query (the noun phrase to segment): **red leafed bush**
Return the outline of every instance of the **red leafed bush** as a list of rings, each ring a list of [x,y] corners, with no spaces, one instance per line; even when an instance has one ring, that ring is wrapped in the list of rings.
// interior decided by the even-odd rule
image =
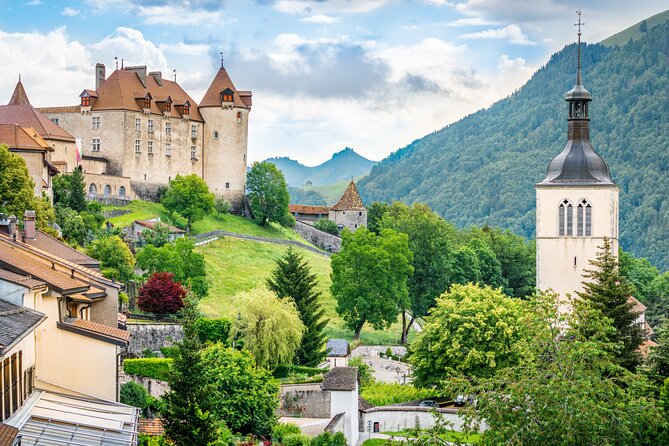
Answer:
[[[172,314],[178,312],[183,306],[183,300],[187,293],[180,282],[173,282],[174,274],[165,272],[157,272],[152,274],[146,283],[141,287],[138,298],[138,305],[141,310],[159,314]]]

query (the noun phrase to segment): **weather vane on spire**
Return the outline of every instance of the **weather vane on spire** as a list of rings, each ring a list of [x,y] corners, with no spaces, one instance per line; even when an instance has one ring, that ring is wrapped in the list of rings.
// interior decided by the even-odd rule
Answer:
[[[580,39],[581,33],[581,27],[586,25],[584,24],[586,23],[581,22],[581,16],[582,12],[581,10],[577,10],[576,13],[578,16],[578,23],[575,23],[574,26],[578,26],[578,33],[577,33]]]
[[[581,20],[581,15],[582,13],[580,9],[575,12],[578,16],[578,22],[573,25],[578,27],[577,37],[578,35],[578,76],[577,83],[581,83],[581,76],[580,72],[581,68],[581,34],[582,36],[581,27],[586,25]]]
[[[224,56],[223,51],[220,52],[221,62],[221,68],[224,68]]]

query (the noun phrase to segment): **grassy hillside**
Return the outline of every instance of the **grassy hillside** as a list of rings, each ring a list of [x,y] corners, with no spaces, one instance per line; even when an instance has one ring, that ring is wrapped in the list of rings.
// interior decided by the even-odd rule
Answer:
[[[305,242],[302,238],[292,230],[284,228],[276,224],[272,224],[268,227],[260,227],[254,222],[243,217],[232,215],[225,215],[221,217],[208,216],[203,219],[192,224],[192,234],[195,235],[216,230],[222,230],[242,234],[300,241]],[[131,210],[131,213],[107,219],[116,226],[125,227],[131,225],[133,221],[154,218],[159,216],[163,222],[184,228],[186,221],[178,216],[170,214],[161,204],[137,200],[126,206],[105,206],[103,210],[120,209]]]
[[[626,29],[600,42],[602,44],[606,46],[625,45],[630,39],[637,40],[641,38],[648,31],[642,31],[641,25],[643,21],[637,23]],[[645,19],[647,30],[650,30],[655,26],[669,21],[669,10],[667,10]]]
[[[535,237],[535,184],[545,178],[548,163],[562,151],[567,140],[567,107],[563,96],[575,83],[577,52],[576,44],[572,44],[557,53],[520,89],[509,97],[414,142],[380,162],[358,186],[366,203],[376,200],[426,203],[448,220],[461,227],[486,224],[512,230],[527,237]],[[613,178],[620,188],[620,239],[622,247],[638,256],[646,257],[661,269],[669,269],[669,97],[669,22],[651,28],[640,38],[620,46],[588,45],[583,49],[583,77],[585,86],[592,94],[593,100],[589,107],[591,120],[591,140],[595,148],[609,164]]]
[[[237,309],[235,295],[241,292],[264,286],[266,279],[275,265],[275,260],[282,256],[287,247],[274,244],[226,238],[197,248],[198,252],[204,254],[207,267],[207,273],[212,285],[209,296],[201,301],[201,308],[209,317],[222,317],[235,318]],[[321,302],[330,321],[327,328],[328,336],[352,339],[353,332],[344,328],[344,324],[335,311],[336,303],[329,291],[330,281],[330,258],[305,250],[298,250],[304,255],[315,274],[317,274],[319,283],[318,289],[321,293]],[[400,328],[399,323],[394,325],[388,330],[377,332],[366,326],[362,333],[361,341],[366,344],[395,344],[399,338]]]

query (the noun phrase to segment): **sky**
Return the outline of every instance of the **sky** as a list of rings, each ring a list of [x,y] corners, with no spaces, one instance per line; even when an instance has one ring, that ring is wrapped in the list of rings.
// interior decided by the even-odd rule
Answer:
[[[33,106],[75,105],[83,88],[94,88],[94,68],[97,61],[106,64],[108,76],[115,67],[114,56],[128,65],[146,65],[150,71],[162,71],[165,77],[174,77],[199,102],[221,64],[221,57],[237,89],[253,91],[253,106],[249,123],[249,161],[257,161],[273,156],[288,156],[308,165],[317,165],[347,146],[366,157],[377,161],[412,142],[504,97],[521,87],[552,53],[575,40],[576,9],[583,10],[583,40],[594,43],[667,8],[667,0],[563,0],[111,0],[52,1],[48,0],[0,0],[0,103],[7,103],[20,73]]]

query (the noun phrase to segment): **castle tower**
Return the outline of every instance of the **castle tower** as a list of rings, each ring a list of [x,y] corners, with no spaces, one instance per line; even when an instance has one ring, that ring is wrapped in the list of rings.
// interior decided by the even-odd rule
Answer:
[[[204,126],[202,176],[212,192],[218,197],[222,197],[229,201],[233,209],[241,210],[245,188],[247,157],[248,133],[248,119],[252,104],[251,99],[252,95],[251,91],[238,91],[235,87],[224,66],[222,60],[220,68],[200,103],[199,110],[205,122]]]
[[[536,258],[537,288],[541,290],[551,289],[563,296],[570,294],[574,296],[583,289],[584,269],[591,269],[589,261],[595,258],[604,237],[611,238],[614,256],[618,251],[618,233],[619,189],[611,178],[608,165],[594,150],[589,139],[589,107],[592,97],[583,85],[581,72],[580,19],[579,13],[578,52],[578,66],[575,86],[565,95],[568,106],[568,139],[564,150],[551,161],[545,179],[536,185]]]

